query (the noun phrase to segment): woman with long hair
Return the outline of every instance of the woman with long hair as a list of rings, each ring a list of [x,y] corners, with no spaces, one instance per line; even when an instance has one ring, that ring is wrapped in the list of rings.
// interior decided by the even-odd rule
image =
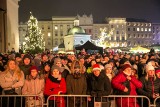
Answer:
[[[159,96],[160,88],[160,82],[155,73],[155,69],[151,64],[147,64],[146,67],[146,75],[140,78],[141,83],[142,81],[143,87],[139,89],[138,88],[138,92],[140,95],[144,95],[146,96],[150,99],[151,103],[153,103],[155,98]],[[158,107],[160,106],[160,100],[157,100],[156,105]],[[144,104],[146,107],[148,106],[145,100],[144,99]]]
[[[14,59],[10,59],[7,64],[7,67],[5,71],[0,74],[0,84],[3,89],[5,95],[18,95],[16,94],[20,95],[21,93],[21,89],[24,83],[24,76],[23,72],[19,69],[18,65]],[[14,100],[9,99],[9,106],[11,106],[14,102]],[[16,105],[18,106],[15,107],[19,106],[17,105],[18,104],[18,100],[16,97],[16,103],[15,101]]]

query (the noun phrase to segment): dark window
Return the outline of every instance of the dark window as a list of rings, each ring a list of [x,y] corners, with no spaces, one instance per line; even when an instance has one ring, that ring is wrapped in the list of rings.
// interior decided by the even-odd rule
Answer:
[[[111,37],[111,40],[114,40],[114,37]]]
[[[128,28],[128,31],[130,31],[130,28]]]
[[[133,31],[136,31],[135,27],[134,29],[133,27]]]
[[[58,36],[58,32],[55,32],[55,36]]]
[[[112,28],[115,26],[111,25],[111,29]]]
[[[131,36],[132,35],[128,34],[128,38],[131,38]]]
[[[119,31],[115,32],[118,34],[119,34]]]
[[[126,40],[125,39],[125,37],[122,37],[122,41]]]
[[[119,41],[119,37],[116,37],[116,41]]]

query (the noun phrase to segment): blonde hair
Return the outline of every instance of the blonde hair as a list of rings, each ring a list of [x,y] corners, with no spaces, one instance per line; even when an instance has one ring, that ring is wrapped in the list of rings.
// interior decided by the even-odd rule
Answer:
[[[21,70],[20,69],[16,61],[17,60],[11,59],[10,59],[7,64],[6,70],[3,72],[8,73],[10,71],[9,64],[11,61],[15,62],[16,68],[15,66],[14,72],[18,78],[19,81],[22,76]]]
[[[83,73],[84,71],[83,64],[78,60],[73,60],[72,64],[71,65],[71,74],[73,74],[75,70],[74,67],[78,64],[80,67],[80,73]]]
[[[148,71],[146,71],[146,75],[145,78],[148,82],[148,76],[149,78],[148,74]],[[155,81],[156,79],[157,78],[155,72],[153,76],[154,78]]]

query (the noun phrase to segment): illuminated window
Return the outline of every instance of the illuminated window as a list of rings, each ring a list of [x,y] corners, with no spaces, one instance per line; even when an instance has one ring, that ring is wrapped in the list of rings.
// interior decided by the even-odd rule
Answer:
[[[58,28],[56,24],[55,26],[55,30],[58,30]]]
[[[145,31],[147,31],[147,28],[145,28]]]
[[[137,28],[137,32],[138,31],[141,29]]]
[[[119,28],[119,25],[117,25],[117,28]]]
[[[51,35],[50,31],[49,33],[48,31],[48,37],[52,36]]]
[[[149,28],[148,31],[151,31],[151,28]]]
[[[143,31],[143,28],[141,28],[141,31]]]
[[[124,26],[125,25],[122,25],[122,29]]]

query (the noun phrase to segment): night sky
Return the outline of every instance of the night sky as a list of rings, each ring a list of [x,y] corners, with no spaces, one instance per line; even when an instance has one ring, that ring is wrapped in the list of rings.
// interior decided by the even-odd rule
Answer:
[[[85,14],[88,15],[92,14],[94,19],[94,22],[103,22],[105,19],[105,17],[121,17],[136,18],[145,19],[155,23],[158,22],[160,23],[160,0],[20,0],[19,5],[19,20],[24,22],[25,20],[26,22],[29,18],[29,12],[32,11],[33,15],[39,19],[37,20],[44,19],[51,19],[52,16],[76,16],[77,14],[81,15]]]

